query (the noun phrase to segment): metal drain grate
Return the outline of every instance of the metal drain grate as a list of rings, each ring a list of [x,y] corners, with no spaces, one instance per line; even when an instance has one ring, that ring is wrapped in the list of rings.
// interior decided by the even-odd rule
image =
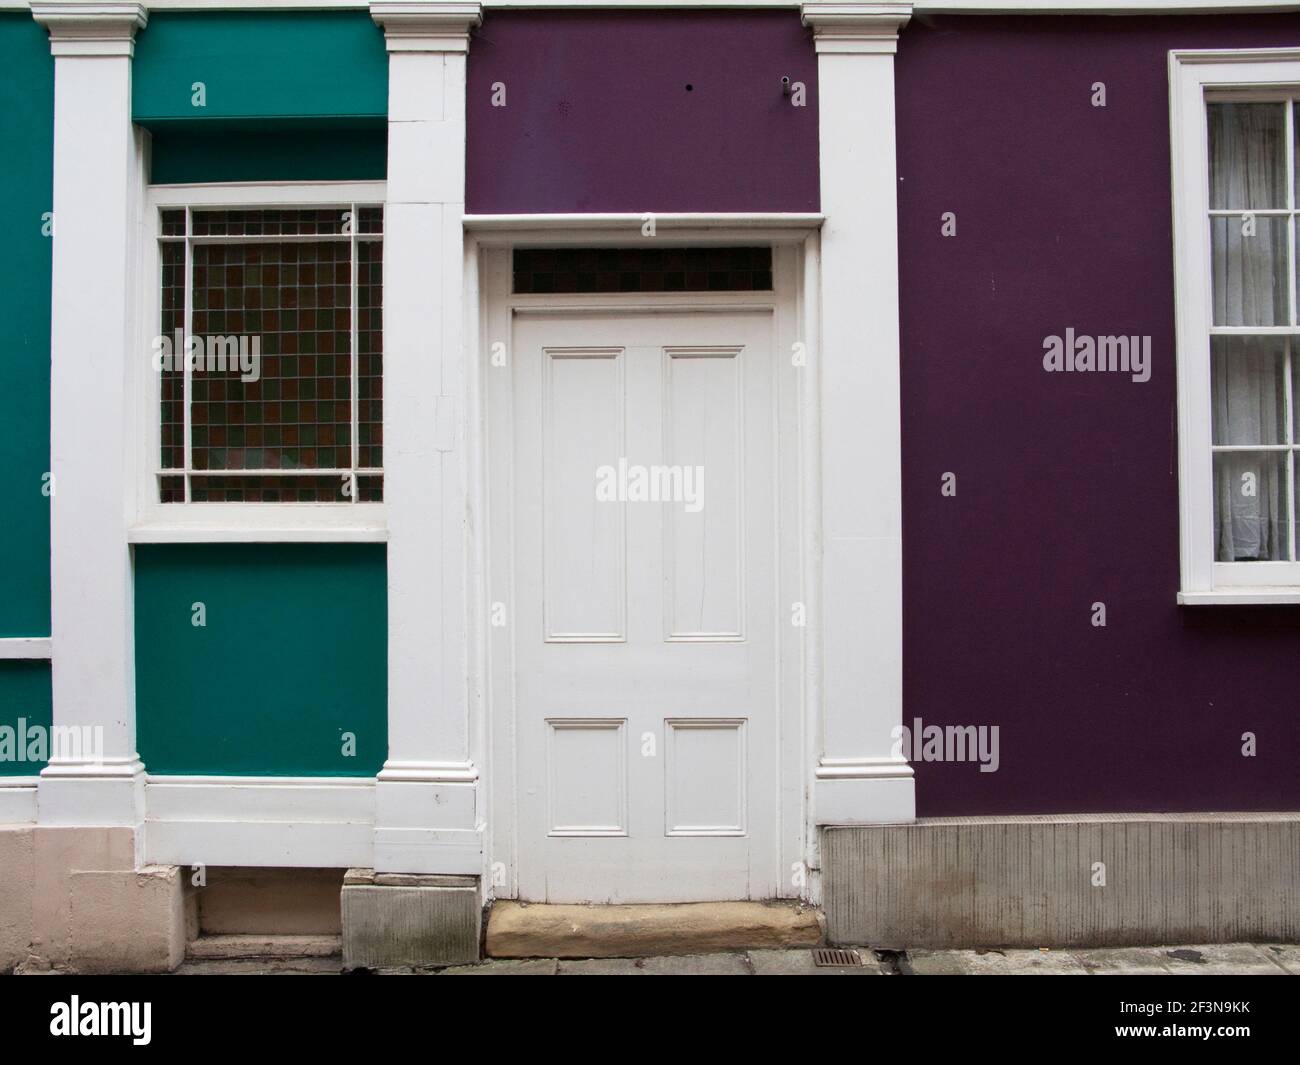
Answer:
[[[859,966],[863,964],[860,954],[855,950],[835,948],[815,948],[812,953],[815,966],[820,967],[834,967]]]

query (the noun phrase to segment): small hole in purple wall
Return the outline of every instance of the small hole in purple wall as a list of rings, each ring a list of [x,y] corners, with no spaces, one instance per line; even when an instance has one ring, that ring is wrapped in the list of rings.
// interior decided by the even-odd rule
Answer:
[[[688,93],[693,91],[693,84],[689,83],[685,85],[685,89]]]

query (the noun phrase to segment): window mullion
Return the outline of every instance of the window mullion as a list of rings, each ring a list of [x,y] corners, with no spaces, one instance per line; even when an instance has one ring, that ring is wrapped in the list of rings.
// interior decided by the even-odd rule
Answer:
[[[350,436],[351,443],[352,495],[351,502],[357,502],[360,494],[360,486],[357,471],[359,467],[359,339],[358,317],[359,311],[359,262],[358,231],[360,224],[358,204],[352,203],[350,246],[351,263],[350,286],[350,342],[351,402],[350,417],[351,421]]]
[[[1295,447],[1294,418],[1295,398],[1292,392],[1294,377],[1291,366],[1291,338],[1287,337],[1285,342],[1286,348],[1286,359],[1283,364],[1283,386],[1285,403],[1283,409],[1283,416],[1286,421],[1282,431],[1282,437],[1287,443],[1287,557],[1296,562],[1296,483],[1295,466],[1296,458]]]
[[[185,210],[185,270],[182,348],[183,384],[183,436],[184,502],[191,502],[192,493],[190,472],[193,468],[192,455],[192,361],[189,357],[190,340],[193,326],[193,281],[192,208],[187,206]]]
[[[1289,99],[1285,102],[1286,198],[1288,210],[1288,300],[1291,326],[1295,326],[1297,319],[1296,294],[1297,290],[1295,188],[1296,184],[1295,133],[1295,100]],[[1285,470],[1287,510],[1288,557],[1292,562],[1296,559],[1295,451],[1288,447]],[[1289,335],[1284,341],[1284,440],[1293,445],[1293,372],[1292,357],[1293,347]]]
[[[1294,137],[1294,102],[1287,100],[1284,106],[1286,119],[1285,124],[1286,188],[1288,256],[1288,292],[1289,324],[1294,327],[1297,321],[1295,267],[1296,242],[1295,237],[1295,166]]]

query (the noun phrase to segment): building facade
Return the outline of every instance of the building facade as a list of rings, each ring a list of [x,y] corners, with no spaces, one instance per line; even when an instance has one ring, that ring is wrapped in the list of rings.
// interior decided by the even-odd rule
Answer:
[[[342,932],[345,947],[407,920],[429,932],[409,962],[477,958],[483,908],[506,899],[558,903],[797,899],[824,909],[830,941],[879,945],[1194,942],[1300,936],[1300,730],[1289,693],[1300,611],[1296,228],[1300,5],[1274,2],[532,2],[31,2],[0,10],[11,252],[0,261],[0,441],[12,476],[0,530],[0,966],[168,969],[200,932]]]

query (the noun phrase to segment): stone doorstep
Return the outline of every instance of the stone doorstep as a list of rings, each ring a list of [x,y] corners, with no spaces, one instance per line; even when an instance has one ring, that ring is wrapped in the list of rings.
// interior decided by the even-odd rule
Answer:
[[[214,960],[320,958],[342,956],[342,940],[340,935],[221,934],[201,936],[188,944],[186,954],[187,961]]]
[[[759,949],[804,948],[821,944],[825,925],[819,910],[792,903],[733,902],[629,905],[552,905],[497,901],[488,912],[485,954],[490,957],[584,959],[691,955]]]

